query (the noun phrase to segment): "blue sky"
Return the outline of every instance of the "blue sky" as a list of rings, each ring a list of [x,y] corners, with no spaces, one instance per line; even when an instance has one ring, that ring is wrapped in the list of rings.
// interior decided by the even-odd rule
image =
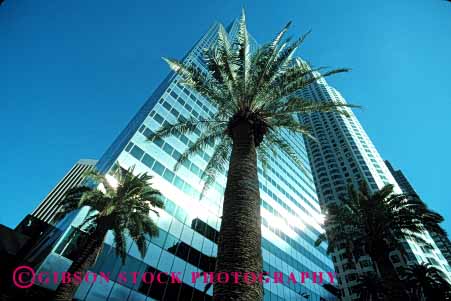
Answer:
[[[360,1],[356,0],[226,1],[112,1],[6,0],[0,8],[0,118],[1,148],[0,190],[2,194],[0,223],[13,227],[34,208],[73,164],[80,158],[99,158],[116,136],[168,72],[161,56],[181,57],[215,20],[228,23],[246,7],[249,29],[258,41],[267,41],[289,20],[295,22],[290,34],[297,36],[312,28],[312,33],[298,54],[317,66],[351,67],[353,72],[336,76],[327,80],[340,91],[349,102],[362,105],[365,109],[357,112],[359,119],[383,157],[392,161],[394,167],[401,168],[428,205],[445,216],[444,228],[451,232],[451,203],[450,176],[451,88],[449,73],[451,69],[451,3],[439,0]]]

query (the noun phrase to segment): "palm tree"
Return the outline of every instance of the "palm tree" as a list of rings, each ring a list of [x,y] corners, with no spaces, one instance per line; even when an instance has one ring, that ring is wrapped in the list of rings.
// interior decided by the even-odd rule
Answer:
[[[442,216],[429,210],[423,202],[417,198],[407,196],[403,194],[393,194],[394,186],[390,184],[371,194],[368,187],[363,181],[358,190],[350,186],[347,198],[338,203],[327,206],[325,225],[326,233],[321,234],[316,241],[317,246],[327,240],[329,253],[337,249],[344,243],[347,253],[352,255],[357,247],[362,248],[364,254],[368,254],[376,264],[377,269],[387,288],[391,288],[393,292],[384,292],[388,295],[393,293],[403,295],[404,290],[389,256],[392,250],[402,250],[401,242],[406,236],[405,230],[409,232],[420,241],[421,237],[417,235],[427,227],[442,231],[438,224],[444,220]]]
[[[202,175],[205,184],[201,196],[214,181],[217,174],[226,172],[228,163],[227,182],[224,194],[223,212],[218,249],[216,272],[262,272],[260,200],[257,167],[257,158],[265,165],[271,155],[276,155],[279,150],[283,151],[298,164],[302,164],[293,147],[285,140],[284,135],[310,134],[307,127],[299,123],[297,113],[324,112],[338,112],[346,115],[345,104],[333,102],[310,102],[293,94],[322,77],[347,71],[347,69],[331,70],[320,76],[299,59],[293,59],[294,53],[303,41],[306,35],[292,43],[283,39],[291,23],[288,23],[272,42],[264,45],[253,53],[249,52],[249,41],[244,12],[239,23],[239,29],[235,41],[230,41],[224,28],[220,27],[215,46],[205,51],[204,60],[208,72],[203,72],[192,64],[171,59],[165,59],[168,64],[181,78],[181,83],[206,98],[217,108],[216,112],[204,118],[180,118],[175,125],[168,123],[149,137],[150,140],[183,134],[190,134],[199,129],[202,133],[193,144],[189,146],[179,159],[175,168],[195,154],[212,147],[213,153]],[[240,280],[239,283],[214,284],[214,300],[262,300],[262,284],[249,285]]]
[[[366,273],[359,277],[359,284],[356,285],[355,289],[359,291],[360,295],[359,300],[364,301],[374,301],[383,300],[381,297],[383,290],[383,283],[380,277],[376,274],[372,272],[368,272],[370,273]]]
[[[406,280],[411,291],[412,296],[417,298],[417,300],[445,300],[446,294],[450,297],[451,287],[449,283],[442,277],[442,272],[433,266],[427,263],[420,263],[422,264],[409,265],[402,273]]]
[[[111,230],[114,235],[114,244],[117,255],[121,257],[123,264],[126,258],[126,242],[125,235],[128,234],[136,244],[141,255],[145,255],[147,248],[146,235],[152,237],[158,235],[158,228],[149,215],[151,211],[158,213],[155,208],[163,208],[160,192],[149,185],[150,176],[145,173],[133,175],[134,168],[126,170],[119,167],[114,173],[118,185],[112,184],[102,175],[94,171],[88,173],[88,177],[98,184],[98,189],[93,189],[86,187],[78,187],[70,190],[63,201],[63,206],[59,214],[59,218],[74,210],[86,206],[90,208],[88,217],[80,227],[89,233],[86,240],[79,246],[78,253],[68,271],[72,274],[77,272],[83,275],[94,263],[101,250],[107,232]],[[61,283],[56,290],[54,300],[71,300],[79,284],[72,281],[68,284]]]

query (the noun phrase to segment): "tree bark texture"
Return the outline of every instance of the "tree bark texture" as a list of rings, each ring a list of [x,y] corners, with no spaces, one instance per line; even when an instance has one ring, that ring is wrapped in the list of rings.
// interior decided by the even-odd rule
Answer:
[[[94,232],[87,242],[82,246],[78,257],[72,264],[67,272],[68,272],[72,275],[77,272],[82,274],[82,279],[86,272],[93,264],[102,247],[104,238],[107,233],[99,233],[104,231],[100,231],[98,232]],[[55,292],[54,301],[72,301],[76,291],[81,283],[75,283],[73,280],[68,283],[60,283]]]
[[[233,145],[224,197],[222,222],[220,229],[220,236],[218,246],[218,254],[216,268],[216,274],[222,272],[230,273],[235,272],[243,273],[252,272],[259,276],[262,271],[261,230],[260,199],[257,166],[257,157],[253,134],[250,125],[245,122],[240,122],[233,130]],[[235,301],[239,300],[260,301],[263,297],[263,289],[258,280],[253,284],[247,284],[241,276],[238,283],[234,283],[232,276],[227,283],[214,283],[213,301]]]

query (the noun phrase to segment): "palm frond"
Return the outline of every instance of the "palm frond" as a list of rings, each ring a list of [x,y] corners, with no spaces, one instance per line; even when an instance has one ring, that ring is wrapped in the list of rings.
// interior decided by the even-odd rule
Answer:
[[[217,141],[225,136],[225,131],[224,127],[217,127],[216,129],[211,131],[207,131],[200,136],[196,141],[185,150],[177,161],[175,167],[174,165],[174,170],[176,170],[184,163],[189,160],[191,156],[203,151],[208,147],[214,147]]]
[[[226,136],[215,148],[214,152],[201,176],[205,183],[202,190],[200,198],[202,198],[209,187],[215,182],[217,175],[224,172],[226,168],[226,165],[229,159],[231,151],[231,143],[230,139]]]
[[[314,139],[307,128],[301,124],[296,114],[315,112],[335,112],[346,114],[346,109],[355,107],[347,104],[310,102],[293,97],[293,93],[324,77],[349,70],[347,69],[337,69],[328,71],[321,74],[317,72],[323,68],[312,69],[305,62],[293,58],[296,51],[306,38],[308,33],[293,42],[285,36],[291,24],[291,21],[279,32],[270,43],[265,44],[253,53],[249,52],[249,36],[246,25],[246,17],[243,9],[235,39],[232,44],[225,29],[219,25],[216,44],[204,51],[204,64],[197,66],[190,62],[181,62],[171,59],[164,59],[180,78],[180,82],[204,97],[217,107],[216,113],[204,120],[192,118],[187,120],[182,118],[175,124],[166,123],[148,138],[153,139],[161,139],[169,136],[192,133],[198,130],[202,132],[179,158],[175,168],[177,168],[196,153],[204,151],[208,144],[213,150],[213,155],[202,175],[205,184],[201,194],[203,196],[206,188],[213,183],[218,172],[225,171],[233,140],[233,129],[237,123],[246,120],[251,126],[259,160],[265,170],[271,155],[276,155],[281,151],[286,153],[300,168],[305,173],[304,163],[298,158],[295,147],[286,141],[278,132],[282,130],[300,138],[299,133]],[[207,70],[200,70],[205,66]]]
[[[263,170],[263,174],[266,179],[270,160],[271,156],[271,152],[273,156],[276,152],[275,148],[271,148],[266,141],[263,141],[261,145],[257,148],[257,157],[261,164]]]
[[[208,126],[219,125],[224,123],[224,121],[211,120],[203,119],[192,118],[186,119],[180,116],[180,120],[175,124],[167,123],[161,126],[157,131],[151,134],[146,138],[150,141],[161,139],[172,136],[191,134],[198,130],[202,131],[208,127]]]
[[[253,56],[252,64],[254,68],[254,72],[251,80],[253,83],[253,90],[251,94],[246,96],[252,99],[248,102],[252,104],[255,100],[255,96],[258,95],[258,92],[265,83],[265,79],[269,78],[268,74],[269,70],[277,57],[280,48],[279,44],[292,22],[289,22],[276,36],[272,42],[268,44],[262,46],[258,52]]]
[[[247,84],[249,80],[250,61],[249,48],[249,39],[247,30],[244,10],[243,9],[239,25],[239,30],[237,36],[237,41],[236,46],[238,54],[237,63],[238,67],[237,74],[239,82],[241,86],[240,88],[241,92],[239,96],[246,99],[247,91]]]
[[[268,118],[268,123],[271,128],[276,128],[285,129],[294,134],[302,134],[316,142],[318,141],[311,133],[311,129],[307,126],[300,124],[298,118],[294,116],[294,114],[289,113],[284,115],[272,116]]]
[[[326,233],[321,233],[317,238],[314,244],[315,247],[318,247],[322,243],[327,241],[327,238]]]
[[[69,213],[79,208],[79,204],[82,197],[84,193],[85,193],[92,190],[92,189],[86,186],[78,186],[68,190],[61,201],[62,206],[60,208],[55,217],[55,220],[58,221],[60,220]]]
[[[266,85],[271,84],[275,77],[282,73],[286,73],[286,68],[291,64],[293,55],[298,48],[305,40],[310,33],[310,31],[303,35],[296,41],[290,45],[287,46],[280,49],[279,50],[276,58],[270,69],[267,73],[266,81]]]
[[[122,264],[125,264],[125,262],[127,255],[126,240],[125,235],[121,228],[120,229],[120,225],[115,225],[113,229],[112,229],[114,236],[114,244],[115,250],[117,255],[121,258]]]
[[[306,100],[296,96],[293,96],[288,99],[286,103],[280,104],[272,116],[277,116],[278,114],[299,113],[311,113],[315,112],[319,113],[336,112],[344,115],[350,117],[346,109],[353,108],[360,108],[360,106],[332,101],[325,102],[311,101]]]
[[[381,253],[391,250],[403,250],[402,243],[409,236],[414,238],[415,242],[429,244],[422,236],[425,224],[440,220],[434,212],[429,212],[425,205],[418,201],[405,195],[393,193],[394,185],[387,185],[375,192],[370,192],[368,185],[362,181],[358,190],[351,185],[348,191],[348,197],[336,204],[327,206],[325,225],[328,242],[335,244],[345,241],[362,246],[375,261]]]
[[[162,208],[164,207],[163,203],[161,199],[161,194],[158,190],[151,187],[149,182],[152,177],[146,173],[134,175],[134,167],[127,169],[117,166],[110,173],[116,180],[118,184],[112,187],[105,176],[95,172],[92,175],[98,185],[98,189],[84,187],[80,187],[70,190],[66,197],[67,202],[62,207],[61,214],[66,214],[75,209],[88,206],[89,211],[79,228],[88,233],[96,241],[102,242],[108,230],[113,231],[116,251],[121,258],[124,264],[127,251],[126,246],[125,234],[127,231],[135,242],[143,257],[147,247],[147,243],[144,235],[154,236],[158,234],[158,229],[153,221],[149,218],[149,213],[154,210],[151,206]]]
[[[288,156],[297,166],[299,168],[304,172],[306,171],[305,165],[303,161],[301,160],[293,146],[284,139],[281,137],[280,133],[277,132],[273,130],[272,130],[266,135],[266,139],[271,148],[278,148],[288,155]],[[277,151],[273,153],[277,154]]]
[[[228,102],[231,96],[228,91],[223,87],[212,77],[208,77],[204,75],[196,68],[191,65],[185,64],[174,59],[163,58],[168,64],[170,68],[176,72],[182,79],[180,83],[194,90],[201,95],[207,98],[215,104],[221,107],[230,107],[230,102]],[[208,50],[205,54],[205,59],[209,61],[209,53]]]
[[[282,85],[278,91],[278,97],[281,98],[291,96],[293,93],[306,87],[322,78],[324,78],[335,74],[347,72],[351,70],[347,68],[340,68],[332,70],[317,75],[313,75],[309,77],[303,77],[295,79],[289,81]]]

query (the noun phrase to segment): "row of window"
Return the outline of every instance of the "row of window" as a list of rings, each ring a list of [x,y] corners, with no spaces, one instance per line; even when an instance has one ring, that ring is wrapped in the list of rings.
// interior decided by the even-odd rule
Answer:
[[[193,113],[196,111],[191,111],[192,107],[187,104],[183,99],[170,89],[167,90],[174,99],[175,99],[190,112]],[[203,105],[200,101],[195,98],[193,94],[189,94],[188,90],[185,88],[183,88],[183,92],[188,95],[188,93],[190,97],[194,102],[195,100],[197,105],[202,107],[207,114],[214,114]],[[177,118],[179,117],[179,112],[173,108],[171,106],[168,102],[164,101],[161,103],[165,109]],[[279,173],[276,172],[271,168],[274,173],[283,181],[296,193],[305,200],[302,195],[301,195],[295,191],[289,183],[287,183],[283,177],[280,177]],[[163,118],[157,113],[153,116],[157,122],[161,124],[164,124]],[[317,199],[313,195],[304,189],[300,183],[294,180],[299,187],[313,199]],[[276,164],[281,170],[285,170],[275,159],[271,158],[272,162]],[[189,140],[185,136],[183,140],[182,138],[182,142],[189,146]],[[281,158],[286,164],[288,166],[294,171],[294,170],[288,162],[286,162],[284,158]],[[144,135],[147,135],[147,131],[151,131],[149,129],[145,129]],[[310,188],[314,190],[312,186],[305,182]],[[208,161],[210,157],[207,155],[205,159]],[[303,178],[299,173],[295,172],[299,177]],[[195,132],[195,134],[200,135],[200,131]]]
[[[269,166],[268,168],[281,180],[287,184],[293,191],[307,203],[307,200],[300,194],[286,181],[284,177],[281,177],[279,173]],[[192,171],[200,177],[202,173],[198,167],[192,163],[187,162],[186,164],[191,164],[193,170]],[[145,136],[149,136],[153,132],[147,128],[143,125],[140,130]],[[293,182],[294,180],[300,189],[301,189],[311,197],[314,199],[316,199],[313,195],[303,188],[299,182],[292,178]],[[164,122],[163,118],[156,112],[153,116],[158,123],[163,124]],[[185,135],[180,135],[181,141],[185,144],[189,146],[191,142]],[[154,141],[156,144],[161,143],[160,148],[164,144],[166,147],[171,148],[171,146],[167,144],[162,141]],[[293,198],[280,187],[276,187],[291,199],[294,200]],[[271,159],[273,163],[274,163],[281,169],[279,170],[284,170],[280,164],[275,160]],[[202,155],[207,162],[210,158],[204,151]],[[177,118],[177,111],[172,108],[170,112]],[[178,153],[176,157],[176,161],[179,158],[180,154]],[[194,133],[200,136],[200,131]],[[219,192],[223,191],[223,187],[222,189],[218,189]],[[179,101],[184,101],[180,98],[178,98]],[[315,208],[311,207],[313,210],[317,211]],[[164,107],[169,110],[170,107]],[[166,104],[168,102],[162,102]],[[174,110],[176,112],[171,112]],[[288,163],[287,165],[291,167]],[[281,160],[285,161],[284,159]],[[273,181],[272,179],[269,180]]]
[[[186,98],[188,98],[202,110],[204,111],[205,115],[210,117],[214,115],[214,112],[208,108],[209,107],[202,102],[202,101],[197,98],[195,94],[184,87],[179,83],[177,83],[177,87],[186,95]],[[200,115],[198,114],[199,110],[194,109],[193,111],[191,104],[190,106],[187,101],[173,90],[168,88],[167,92],[178,102],[189,112],[193,114],[197,114],[198,116],[194,115],[197,119]]]
[[[316,257],[313,252],[318,251],[313,249],[313,247],[311,244],[313,251],[309,250],[304,246],[293,239],[286,235],[281,231],[277,228],[271,227],[266,220],[263,223],[269,230],[278,236],[284,238],[282,239],[288,243],[292,248],[312,261],[315,265],[319,266],[323,271],[331,268],[321,260]],[[287,263],[301,271],[304,265],[280,249],[276,247],[276,249],[273,248],[269,250],[277,257],[281,258],[285,258]],[[263,242],[261,246],[264,246]]]
[[[277,211],[270,205],[266,202],[263,200],[261,200],[262,204],[262,207],[269,211],[272,215],[276,217],[285,221],[286,225],[287,225],[296,233],[303,239],[307,241],[312,245],[314,245],[315,240],[319,235],[319,232],[314,228],[307,225],[303,225],[306,227],[309,227],[309,230],[312,234],[312,236],[315,236],[315,239],[312,238],[306,234],[307,230],[302,231],[300,228],[295,226],[290,223]],[[294,212],[289,212],[300,221],[303,220]],[[319,249],[321,250],[324,255],[325,255],[325,248],[321,247]]]
[[[288,207],[284,201],[279,198],[276,194],[272,192],[272,190],[267,187],[263,182],[259,182],[259,188],[266,193],[275,201],[281,205],[284,208],[291,214],[297,218],[301,220],[303,219],[295,212],[289,207]],[[317,218],[308,212],[303,206],[303,205],[298,202],[296,203],[299,204],[298,208],[299,208],[303,211],[308,215],[315,219]],[[275,210],[272,212],[276,212]]]
[[[300,285],[301,284],[294,284],[292,281],[288,282],[287,279],[289,279],[287,274],[282,273],[284,281],[282,285],[288,288],[298,294],[301,293],[307,294],[310,296],[309,300],[320,300],[321,294],[320,296],[320,291],[325,292],[323,288],[318,285],[314,285],[308,286],[304,284]],[[264,263],[263,270],[267,272],[271,275],[274,275],[275,272],[281,272],[280,269],[273,266],[265,262]],[[283,300],[291,300],[294,295],[287,292],[283,292]],[[308,271],[313,272],[307,269],[302,269],[298,271],[304,272]],[[306,281],[307,283],[312,280],[311,279]],[[326,284],[328,280],[324,280]],[[273,294],[274,297],[278,295]],[[280,283],[275,285],[281,285]],[[280,289],[278,291],[280,294]],[[272,298],[269,300],[273,300]]]
[[[161,163],[150,156],[137,146],[130,142],[126,149],[132,156],[143,163],[152,170],[159,175],[160,175],[170,183],[174,184],[177,187],[182,191],[196,199],[200,198],[200,192],[178,176],[174,172],[169,169],[164,167]]]
[[[151,141],[169,155],[177,161],[181,158],[181,153],[174,148],[173,146],[161,139],[155,139]],[[201,179],[203,172],[199,167],[190,160],[185,160],[182,164],[186,169],[190,171]],[[188,139],[186,135],[180,134],[179,135],[175,135],[172,137],[179,139],[183,143],[188,146],[193,143]],[[145,137],[149,137],[150,135],[154,134],[152,130],[143,125],[142,125],[139,130]],[[210,157],[206,152],[198,152],[198,155],[203,158],[207,163]],[[224,191],[223,187],[217,183],[215,183],[211,186],[214,188],[220,193]],[[136,146],[140,151],[136,154],[139,155],[143,150]],[[136,159],[140,160],[137,156]],[[127,151],[128,146],[125,150]]]
[[[195,198],[199,198],[199,192],[194,188],[172,172],[172,171],[166,168],[160,163],[145,153],[142,149],[130,142],[125,150],[131,152],[129,153],[137,159],[137,160],[141,160],[144,164],[168,181],[176,186],[189,195],[191,195]],[[294,214],[296,214],[287,205],[274,194],[269,190],[268,190],[264,184],[260,184],[263,191],[269,193],[272,198],[276,201],[283,205]],[[171,147],[163,147],[170,144],[164,143],[162,149],[170,154],[175,150]],[[194,164],[189,162],[188,161],[189,165],[184,166],[193,171]],[[318,235],[318,232],[312,228],[313,234]],[[304,210],[308,215],[308,211],[304,209]],[[299,216],[296,217],[300,218]]]
[[[188,262],[200,268],[205,271],[209,270],[212,263],[210,257],[201,257],[206,256],[194,249],[189,253],[189,257],[183,250],[189,247],[186,245],[171,234],[161,229],[158,238],[152,239],[153,243],[165,249]],[[282,260],[301,271],[305,271],[306,267],[286,253],[281,250],[271,243],[264,239],[264,243],[262,243],[262,247]],[[210,236],[210,240],[216,243],[217,239],[217,231],[212,228],[202,221],[196,219],[191,222],[191,228],[200,233],[205,237]],[[178,207],[171,201],[167,198],[165,201],[165,211],[177,218],[182,222],[185,221],[186,214],[182,208]],[[331,267],[323,265],[321,261],[313,260],[317,265],[320,264],[323,269]],[[283,239],[293,246],[293,243],[290,238],[285,235]],[[302,248],[301,253],[305,255],[309,254],[305,248]],[[295,250],[300,248],[296,248],[298,244],[296,243]],[[178,234],[184,231],[177,231]]]
[[[160,163],[146,154],[136,145],[130,142],[126,149],[127,152],[131,149],[130,153],[138,160],[142,157],[141,161],[150,168],[158,174],[162,175],[168,182],[172,183],[183,191],[189,194],[192,193],[193,188],[190,189],[191,186],[185,182],[176,175],[171,171],[166,168]],[[288,237],[280,237],[289,243],[295,249],[302,253],[309,252],[303,247],[292,239]],[[176,216],[186,217],[182,210],[178,210]],[[167,209],[171,211],[172,206],[169,205]],[[317,262],[314,263],[321,264],[321,262],[315,258]],[[314,233],[318,231],[316,231],[313,229]],[[279,202],[283,203],[280,199]],[[168,204],[172,203],[167,203]]]
[[[317,200],[317,198],[304,188],[302,184],[295,178],[290,176],[285,170],[288,165],[292,170],[297,175],[299,179],[302,179],[302,182],[314,191],[315,190],[312,185],[308,183],[303,176],[296,172],[294,170],[288,162],[286,162],[284,158],[279,157],[276,158],[284,162],[286,166],[282,166],[274,157],[269,160],[279,168],[277,170],[270,166],[266,167],[274,174],[283,182],[295,193],[302,199],[307,203],[308,203],[307,199],[298,192],[286,179],[286,178],[281,175],[279,171],[285,172],[285,175],[289,177],[290,181],[292,181],[296,184],[297,188],[299,188],[303,191],[310,197],[314,200]],[[318,212],[318,209],[310,206],[314,211]]]
[[[187,162],[187,166],[185,166],[199,176],[201,175],[200,169],[195,165],[191,163]],[[161,146],[160,144],[159,146],[169,154],[172,155],[172,147],[168,144],[162,141],[160,141]],[[148,135],[152,134],[152,131],[144,126],[140,127],[140,132],[145,133],[143,134],[148,136]],[[280,179],[287,183],[293,191],[297,192],[290,184],[286,182],[284,178],[281,177],[275,170],[271,168],[272,171],[277,174]],[[286,195],[288,194],[278,185],[278,184],[274,182],[275,185],[279,186],[278,189]],[[173,151],[176,152],[175,160],[176,158],[177,160],[180,155],[176,150]],[[159,123],[163,123],[162,118],[160,118]],[[285,207],[287,207],[285,203],[281,202],[284,206]],[[301,197],[306,201],[303,197],[304,196],[297,194]],[[293,200],[295,199],[290,196],[288,197]],[[188,141],[181,141],[186,143]],[[166,107],[166,109],[170,109],[168,108]],[[300,185],[299,182],[298,185]]]
[[[265,178],[265,182],[269,182],[278,190],[283,194],[295,205],[303,211],[308,215],[314,218],[316,217],[305,208],[307,207],[315,212],[320,213],[318,210],[309,205],[307,199],[303,196],[290,184],[286,180],[280,176],[280,174],[273,169],[269,167],[268,168],[283,182],[299,197],[305,202],[302,203],[300,202],[283,189],[279,184],[270,177]],[[259,185],[261,188],[265,187],[264,191],[280,204],[286,209],[291,212],[294,211],[286,205],[285,202],[281,201],[267,186],[260,181]],[[258,168],[259,174],[263,174],[262,168]]]

